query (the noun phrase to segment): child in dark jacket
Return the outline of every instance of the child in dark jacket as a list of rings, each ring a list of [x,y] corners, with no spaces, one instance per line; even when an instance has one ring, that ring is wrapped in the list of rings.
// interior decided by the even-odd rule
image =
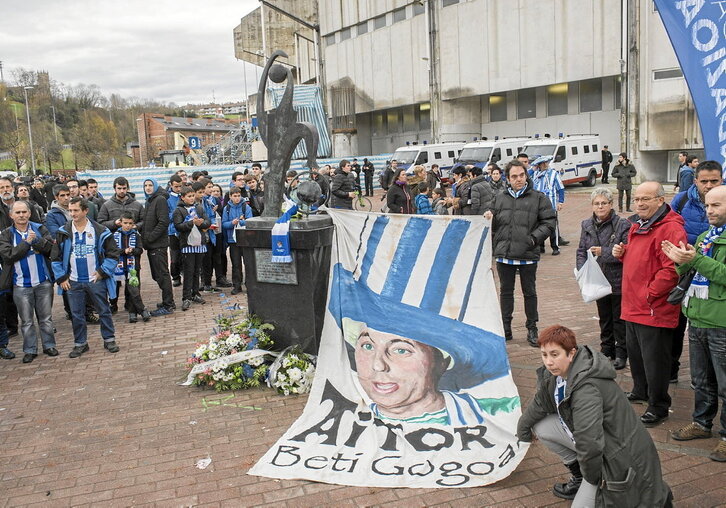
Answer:
[[[183,276],[182,311],[188,310],[193,302],[202,304],[206,303],[199,291],[201,273],[204,254],[207,250],[208,236],[207,231],[211,224],[202,204],[197,203],[195,190],[189,187],[183,187],[180,194],[180,200],[172,216],[172,220],[179,237],[180,248],[183,255]]]
[[[114,314],[118,309],[118,297],[123,280],[125,282],[125,303],[124,308],[129,312],[129,323],[137,323],[139,313],[145,322],[151,318],[149,311],[144,306],[140,292],[140,283],[139,279],[140,269],[140,257],[143,251],[141,236],[135,228],[135,221],[132,212],[126,210],[120,216],[121,226],[114,234],[114,239],[121,253],[114,275],[116,282],[116,297],[110,300],[111,310]]]
[[[243,280],[242,271],[243,267],[242,260],[242,247],[237,245],[236,238],[236,229],[240,228],[245,225],[245,220],[253,216],[252,209],[242,198],[242,190],[238,187],[234,187],[229,191],[230,201],[224,208],[222,219],[222,228],[224,232],[227,243],[230,249],[230,256],[232,267],[232,283],[233,287],[231,294],[235,295],[242,291],[241,286]]]

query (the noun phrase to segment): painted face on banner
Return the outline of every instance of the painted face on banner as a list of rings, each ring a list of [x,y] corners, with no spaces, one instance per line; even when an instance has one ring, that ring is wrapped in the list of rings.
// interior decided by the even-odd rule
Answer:
[[[355,347],[355,358],[359,381],[369,398],[378,406],[378,410],[385,416],[398,419],[414,417],[442,410],[444,406],[443,397],[436,386],[445,369],[442,355],[433,348],[419,342],[392,334],[367,329],[360,334]]]

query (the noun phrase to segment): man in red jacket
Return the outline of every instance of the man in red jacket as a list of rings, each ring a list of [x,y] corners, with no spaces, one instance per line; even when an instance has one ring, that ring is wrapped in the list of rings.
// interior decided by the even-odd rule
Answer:
[[[667,240],[676,245],[686,241],[683,219],[666,204],[662,185],[656,182],[645,182],[637,187],[634,196],[636,214],[630,219],[633,224],[629,232],[627,245],[621,244],[613,246],[613,255],[621,260],[623,264],[621,319],[626,322],[626,340],[634,386],[627,398],[632,402],[647,403],[647,410],[641,417],[641,422],[650,427],[658,424],[667,418],[671,400],[668,391],[671,356],[672,330],[678,325],[680,307],[667,303],[667,296],[679,279],[673,263],[660,248],[662,242]]]

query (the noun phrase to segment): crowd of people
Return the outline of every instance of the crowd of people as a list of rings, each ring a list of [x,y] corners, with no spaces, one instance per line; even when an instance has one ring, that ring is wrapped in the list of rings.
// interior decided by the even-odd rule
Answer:
[[[236,244],[235,230],[244,227],[246,220],[264,212],[264,196],[261,164],[253,164],[248,172],[234,172],[226,191],[205,172],[196,171],[190,176],[182,168],[161,184],[151,177],[143,181],[144,203],[137,198],[125,177],[117,177],[113,183],[113,195],[104,198],[99,191],[97,181],[63,177],[35,179],[31,184],[21,178],[0,177],[0,358],[10,360],[16,357],[10,346],[10,337],[22,334],[23,363],[32,363],[38,356],[38,334],[44,355],[58,356],[52,312],[55,285],[60,293],[67,320],[71,321],[75,345],[68,356],[78,358],[88,351],[88,324],[99,324],[104,349],[110,353],[119,352],[112,315],[119,311],[119,295],[123,286],[124,304],[130,324],[171,314],[177,309],[172,288],[183,285],[181,311],[188,310],[192,305],[206,303],[201,293],[230,288],[233,295],[243,291],[242,250]],[[159,288],[161,299],[152,309],[146,306],[140,290],[141,256],[146,251],[150,275]],[[227,278],[228,258],[231,264],[232,280]]]
[[[499,279],[499,295],[505,340],[513,340],[514,288],[518,272],[523,295],[528,344],[542,350],[543,363],[537,395],[520,422],[518,434],[524,442],[536,435],[559,456],[573,475],[568,482],[555,485],[554,493],[585,507],[596,496],[616,496],[614,492],[644,492],[651,506],[669,506],[672,494],[662,481],[657,454],[645,429],[667,420],[671,403],[669,384],[678,382],[683,342],[687,330],[695,405],[690,424],[672,433],[673,440],[710,439],[720,403],[726,405],[726,192],[721,164],[683,156],[678,192],[668,205],[662,184],[647,180],[631,190],[635,169],[623,152],[609,175],[617,180],[619,212],[632,212],[627,218],[616,213],[612,191],[602,186],[591,193],[591,215],[584,217],[574,263],[579,270],[593,254],[613,292],[597,300],[601,347],[578,346],[573,332],[559,325],[538,333],[537,268],[547,240],[554,256],[568,243],[559,233],[558,217],[567,197],[559,172],[550,167],[551,157],[529,158],[524,152],[502,167],[456,167],[448,183],[436,165],[402,170],[395,160],[379,175],[389,213],[485,216],[492,221],[493,254]],[[38,334],[44,355],[58,356],[52,312],[54,284],[59,287],[67,319],[71,320],[75,345],[68,356],[75,359],[89,350],[87,324],[98,323],[105,350],[119,352],[112,316],[118,309],[118,295],[124,287],[124,305],[131,323],[173,313],[176,309],[172,288],[183,285],[181,311],[205,302],[201,293],[229,287],[234,295],[243,290],[242,249],[236,243],[235,231],[264,210],[262,167],[256,163],[248,173],[234,172],[226,191],[201,171],[188,176],[183,168],[161,183],[150,177],[143,181],[144,204],[137,200],[124,176],[114,179],[112,196],[102,197],[94,180],[16,182],[0,177],[0,358],[13,359],[8,338],[22,332],[24,363],[31,363],[38,355]],[[372,195],[374,167],[365,159],[362,167],[355,161],[342,160],[334,173],[330,166],[312,170],[310,177],[321,186],[321,204],[349,210],[357,194]],[[151,277],[159,287],[161,301],[150,309],[139,291],[141,256],[146,250]],[[720,439],[709,458],[726,463],[726,407],[720,409]],[[630,365],[633,389],[625,394],[614,384],[615,372]],[[642,415],[622,409],[629,404],[645,406]],[[672,300],[674,291],[681,289],[681,299]],[[228,258],[231,265],[231,282],[227,277]]]

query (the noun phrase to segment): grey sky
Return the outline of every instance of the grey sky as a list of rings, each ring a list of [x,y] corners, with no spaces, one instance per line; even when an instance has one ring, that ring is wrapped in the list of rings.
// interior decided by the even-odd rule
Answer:
[[[106,97],[115,92],[126,98],[139,97],[180,104],[212,102],[212,89],[217,102],[240,101],[244,95],[243,62],[234,59],[233,30],[241,18],[260,4],[255,0],[126,0],[117,2],[106,0],[26,0],[8,5],[10,0],[0,0],[2,15],[2,28],[0,32],[0,56],[6,81],[12,81],[11,69],[22,67],[32,70],[48,70],[51,79],[68,84],[97,84]],[[255,89],[255,66],[246,63],[248,93]]]

